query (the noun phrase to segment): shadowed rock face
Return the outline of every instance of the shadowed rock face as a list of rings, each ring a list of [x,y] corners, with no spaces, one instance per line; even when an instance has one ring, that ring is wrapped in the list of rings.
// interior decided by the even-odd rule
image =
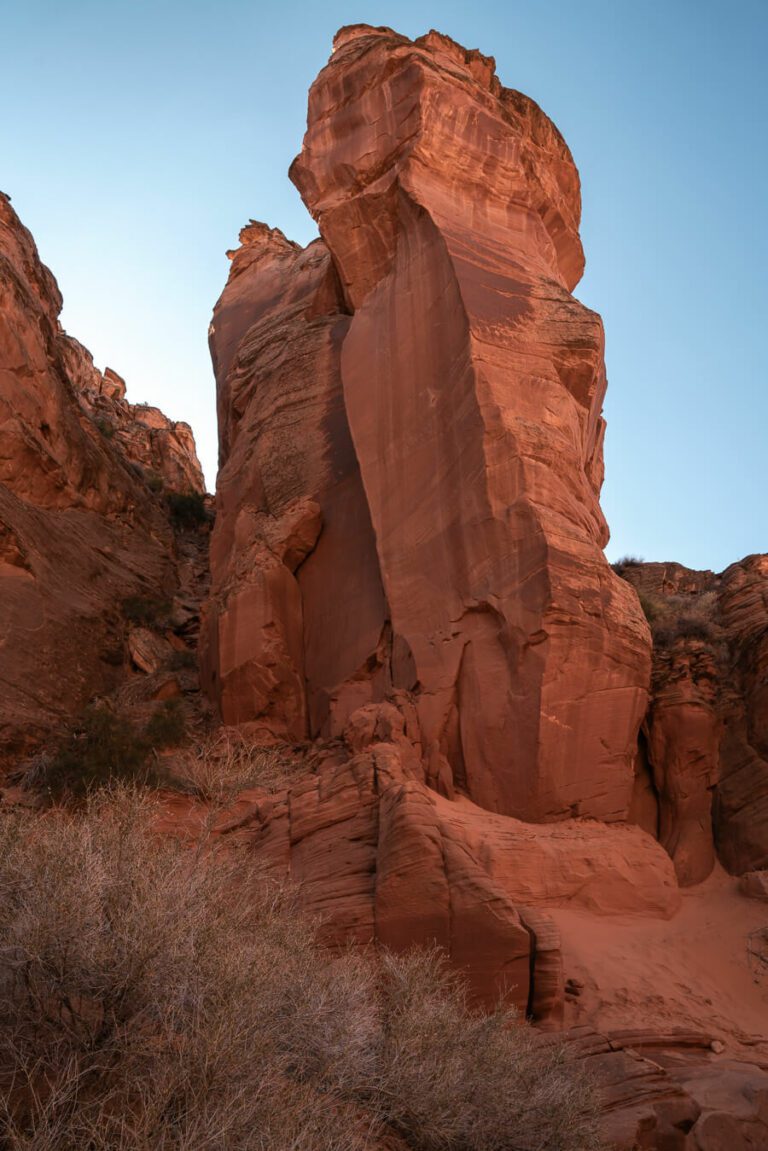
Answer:
[[[613,575],[601,552],[608,533],[597,500],[602,477],[603,340],[600,319],[569,294],[582,273],[578,176],[563,138],[532,100],[500,86],[492,61],[433,32],[414,43],[387,30],[359,26],[340,32],[331,60],[311,89],[307,135],[291,173],[323,236],[304,251],[261,224],[244,230],[227,287],[214,313],[212,345],[219,395],[221,459],[207,655],[211,686],[227,722],[252,722],[293,737],[339,737],[358,707],[387,700],[412,703],[414,739],[428,783],[450,797],[456,789],[487,810],[535,821],[587,815],[610,821],[627,816],[637,732],[646,704],[650,662],[648,629],[631,590]]]
[[[176,585],[173,535],[160,499],[151,493],[143,474],[152,470],[160,483],[182,490],[204,490],[189,427],[172,423],[154,409],[138,408],[124,402],[124,384],[114,372],[98,373],[87,350],[63,332],[57,320],[62,300],[53,276],[40,261],[32,237],[18,219],[7,197],[0,193],[0,762],[29,745],[82,707],[96,692],[105,693],[117,685],[122,674],[125,621],[120,616],[121,601],[132,595],[171,596]]]
[[[644,725],[631,818],[659,838],[672,857],[681,884],[696,884],[710,875],[716,856],[735,875],[768,867],[768,555],[752,555],[720,573],[691,571],[678,564],[632,564],[624,568],[624,578],[637,588],[653,621],[654,645],[651,703]]]

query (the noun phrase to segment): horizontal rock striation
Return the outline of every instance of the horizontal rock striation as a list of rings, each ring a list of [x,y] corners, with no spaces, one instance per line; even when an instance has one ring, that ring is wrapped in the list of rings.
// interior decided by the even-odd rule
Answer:
[[[465,799],[447,799],[425,784],[412,728],[394,704],[368,704],[353,715],[341,741],[315,747],[307,754],[305,770],[291,785],[266,796],[257,789],[242,792],[232,807],[218,817],[214,831],[225,840],[256,852],[264,864],[296,881],[302,907],[323,917],[325,941],[380,942],[396,950],[438,943],[466,976],[473,998],[491,1006],[503,991],[529,1017],[546,1026],[556,1025],[562,1016],[564,987],[559,933],[547,910],[562,905],[584,909],[599,917],[636,914],[668,919],[679,907],[679,893],[671,861],[659,845],[639,828],[579,820],[533,825],[489,813]],[[167,825],[177,831],[186,824],[193,833],[208,811],[186,799],[177,799],[170,808]]]

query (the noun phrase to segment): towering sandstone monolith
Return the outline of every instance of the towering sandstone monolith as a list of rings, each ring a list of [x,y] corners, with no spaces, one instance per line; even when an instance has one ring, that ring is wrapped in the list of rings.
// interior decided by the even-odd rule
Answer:
[[[40,261],[32,236],[19,220],[7,196],[0,194],[0,766],[60,727],[96,695],[109,693],[131,671],[126,642],[129,626],[120,609],[130,596],[171,603],[179,585],[178,556],[161,489],[203,493],[203,481],[189,426],[170,421],[156,409],[127,403],[124,383],[113,371],[98,372],[88,351],[63,331],[57,319],[63,303],[54,277]]]
[[[231,272],[211,324],[211,349],[217,378],[221,463],[212,547],[212,592],[203,627],[203,675],[225,721],[243,738],[296,744],[288,754],[296,771],[281,787],[252,786],[215,819],[215,833],[297,882],[301,905],[320,915],[328,944],[375,941],[394,949],[437,943],[466,977],[471,996],[492,1004],[501,992],[541,1028],[565,1028],[573,1049],[590,1061],[604,1092],[604,1134],[616,1151],[741,1147],[766,1141],[767,1007],[754,964],[765,937],[763,905],[736,892],[737,882],[715,866],[716,851],[731,870],[755,868],[744,892],[765,892],[765,566],[760,556],[735,565],[717,583],[718,623],[697,618],[664,639],[656,621],[653,679],[647,590],[678,615],[681,596],[692,596],[699,612],[711,612],[711,574],[637,569],[618,575],[605,563],[607,530],[599,508],[605,380],[601,321],[571,295],[584,265],[579,241],[579,184],[571,153],[542,111],[524,95],[500,87],[492,61],[433,32],[413,43],[390,30],[357,26],[340,31],[330,61],[311,88],[305,145],[290,172],[320,230],[320,238],[302,249],[279,231],[251,220],[231,255]],[[187,820],[193,832],[211,813],[185,799],[168,816],[175,833]]]
[[[461,792],[485,810],[538,822],[585,815],[608,821],[625,819],[630,804],[637,733],[646,706],[650,667],[649,632],[635,595],[611,570],[601,553],[608,536],[598,499],[602,476],[603,333],[599,318],[571,295],[582,271],[579,181],[570,153],[553,124],[529,98],[500,86],[491,60],[434,32],[413,42],[388,30],[355,25],[338,33],[332,58],[311,89],[307,135],[291,173],[323,237],[304,250],[256,222],[243,231],[227,287],[215,311],[211,341],[218,382],[221,457],[207,659],[211,683],[225,721],[252,724],[294,739],[340,737],[359,707],[389,701],[409,712],[409,732],[429,784],[447,797]]]

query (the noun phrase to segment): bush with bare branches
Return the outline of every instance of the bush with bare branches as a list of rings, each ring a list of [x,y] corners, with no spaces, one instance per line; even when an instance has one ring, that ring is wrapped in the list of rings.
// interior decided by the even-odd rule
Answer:
[[[297,913],[292,891],[267,880],[246,853],[202,843],[195,850],[154,832],[154,800],[122,787],[97,794],[76,811],[52,810],[41,816],[10,812],[0,815],[0,1095],[0,1146],[10,1151],[360,1151],[388,1145],[426,1151],[582,1151],[595,1146],[593,1097],[578,1067],[503,1010],[488,1017],[467,1007],[461,985],[436,952],[374,957],[355,950],[331,957],[317,947],[313,925]]]

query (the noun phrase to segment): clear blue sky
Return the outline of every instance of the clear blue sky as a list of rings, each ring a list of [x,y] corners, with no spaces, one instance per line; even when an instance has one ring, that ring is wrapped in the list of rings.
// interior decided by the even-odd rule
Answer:
[[[262,219],[305,243],[315,230],[286,174],[303,136],[308,86],[329,55],[333,33],[344,22],[385,23],[412,37],[434,27],[495,57],[502,82],[534,97],[564,132],[582,175],[587,273],[576,293],[605,317],[609,374],[607,472],[603,502],[613,533],[608,557],[629,553],[718,569],[750,552],[768,549],[765,445],[768,428],[768,215],[768,0],[480,0],[470,3],[387,0],[289,0],[267,5],[251,0],[0,0],[0,188],[9,194],[63,288],[67,329],[128,380],[130,400],[157,403],[172,417],[192,422],[210,485],[216,472],[214,388],[207,352],[207,322],[228,270],[224,253],[249,217]]]

